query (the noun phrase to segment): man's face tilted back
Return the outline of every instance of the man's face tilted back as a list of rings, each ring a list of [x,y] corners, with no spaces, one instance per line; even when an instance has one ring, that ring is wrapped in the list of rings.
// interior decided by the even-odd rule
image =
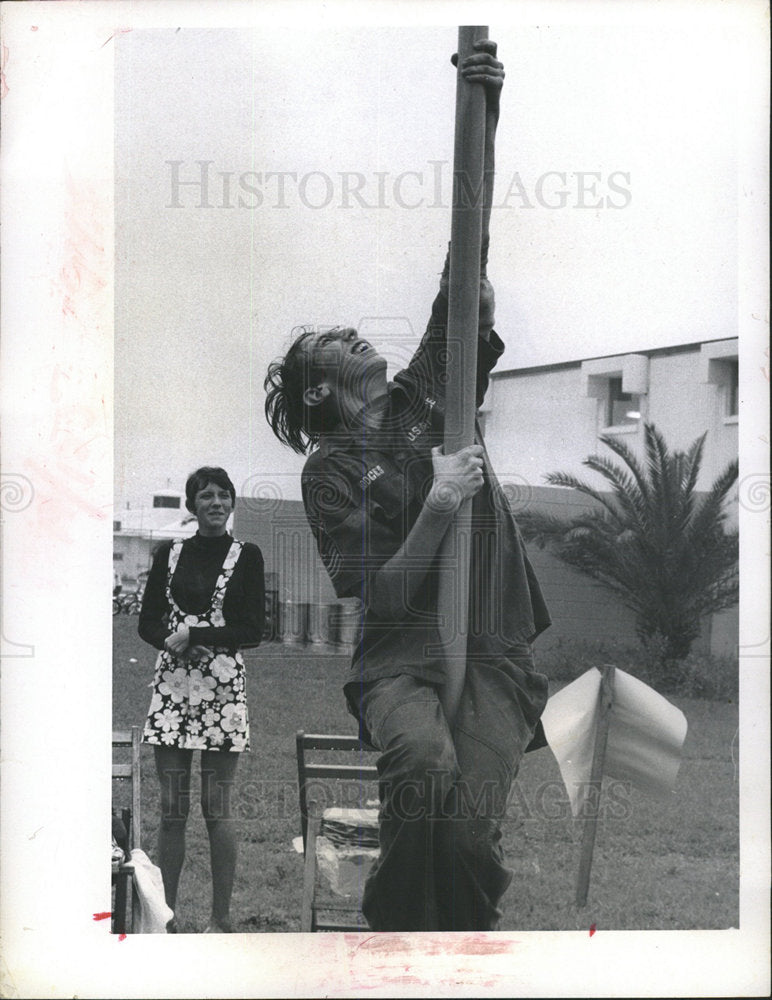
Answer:
[[[354,415],[376,400],[385,396],[387,389],[386,362],[367,340],[359,338],[354,328],[342,328],[313,334],[303,343],[303,351],[310,364],[311,384],[304,397],[311,406],[332,397],[342,417]]]

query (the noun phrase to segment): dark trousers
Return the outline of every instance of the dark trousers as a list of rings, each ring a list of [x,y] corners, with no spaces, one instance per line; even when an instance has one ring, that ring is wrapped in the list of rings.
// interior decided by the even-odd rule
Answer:
[[[521,646],[505,660],[484,658],[468,662],[464,689],[454,732],[450,732],[434,685],[405,674],[368,683],[360,690],[360,713],[381,755],[378,762],[380,805],[380,856],[366,881],[362,912],[373,930],[496,930],[501,914],[499,903],[513,876],[504,863],[500,827],[510,786],[547,698],[547,679],[535,672],[529,646]]]

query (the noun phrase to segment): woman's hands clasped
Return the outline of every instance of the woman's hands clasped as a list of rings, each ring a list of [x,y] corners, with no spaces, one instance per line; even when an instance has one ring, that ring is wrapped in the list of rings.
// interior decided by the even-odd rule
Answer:
[[[174,655],[181,655],[187,650],[189,642],[189,629],[187,625],[182,625],[173,633],[167,637],[164,643],[165,649]]]
[[[175,632],[168,636],[164,643],[165,650],[173,655],[193,661],[197,660],[207,652],[207,647],[200,645],[190,645],[190,631],[188,625],[182,625]]]

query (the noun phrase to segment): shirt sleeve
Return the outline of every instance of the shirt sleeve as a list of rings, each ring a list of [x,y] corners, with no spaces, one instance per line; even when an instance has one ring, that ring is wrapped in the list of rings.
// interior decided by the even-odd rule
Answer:
[[[419,346],[405,370],[397,374],[394,381],[405,386],[415,385],[422,395],[428,394],[444,398],[448,379],[448,368],[452,365],[465,364],[460,356],[462,344],[452,345],[447,338],[448,302],[444,292],[440,291],[434,301],[426,331]],[[492,330],[488,339],[478,335],[477,350],[476,406],[481,406],[488,388],[490,374],[504,351],[504,345],[496,332]]]
[[[159,650],[164,649],[164,641],[172,633],[168,625],[169,606],[166,595],[166,579],[168,571],[168,560],[172,542],[161,544],[155,554],[145,587],[138,623],[138,632],[142,639]]]
[[[256,646],[260,643],[264,629],[265,605],[264,563],[262,553],[258,546],[251,543],[244,543],[242,550],[226,589],[223,607],[224,626],[191,626],[189,645],[222,646],[233,649]]]
[[[358,597],[366,603],[366,583],[370,574],[378,569],[393,556],[401,544],[401,540],[391,527],[379,519],[359,488],[352,485],[351,477],[330,458],[323,463],[314,461],[303,473],[302,480],[303,501],[309,525],[316,539],[318,551],[338,597]]]

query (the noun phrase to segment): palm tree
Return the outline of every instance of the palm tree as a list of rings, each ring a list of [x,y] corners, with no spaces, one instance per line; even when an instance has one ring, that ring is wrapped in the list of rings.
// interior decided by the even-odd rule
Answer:
[[[730,463],[705,494],[696,492],[706,434],[697,439],[686,452],[670,451],[654,424],[645,424],[645,466],[624,442],[609,434],[599,439],[624,462],[625,469],[604,456],[592,455],[582,463],[602,476],[611,485],[611,492],[596,490],[571,474],[556,472],[545,477],[551,485],[570,487],[594,499],[600,507],[569,520],[527,511],[517,517],[525,537],[554,552],[558,557],[614,592],[636,614],[638,636],[646,645],[656,640],[661,644],[663,664],[685,657],[699,632],[702,616],[738,603],[738,536],[736,530],[727,530],[725,501],[739,474],[737,461]]]

